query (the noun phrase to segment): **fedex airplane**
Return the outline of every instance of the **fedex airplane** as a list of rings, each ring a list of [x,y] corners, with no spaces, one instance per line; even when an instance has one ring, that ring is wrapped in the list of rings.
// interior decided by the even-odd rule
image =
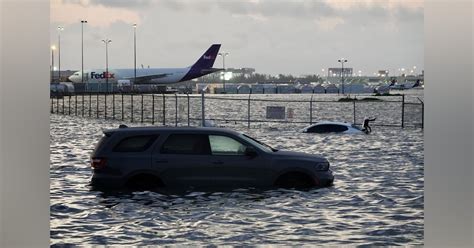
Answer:
[[[109,69],[108,73],[103,69],[90,69],[84,70],[84,83],[105,83],[107,77],[109,83],[118,83],[129,84],[133,81],[133,84],[171,84],[186,81],[206,75],[215,72],[223,70],[224,69],[212,68],[221,45],[219,44],[213,44],[192,66],[181,68],[141,68],[136,70],[136,81],[134,81],[134,69]],[[80,70],[69,77],[69,80],[75,83],[82,83]]]

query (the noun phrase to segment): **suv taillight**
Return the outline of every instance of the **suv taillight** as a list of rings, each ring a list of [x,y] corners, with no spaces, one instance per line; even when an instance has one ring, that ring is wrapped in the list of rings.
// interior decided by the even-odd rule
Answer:
[[[91,167],[95,169],[100,169],[105,167],[106,165],[106,158],[92,158],[91,163]]]

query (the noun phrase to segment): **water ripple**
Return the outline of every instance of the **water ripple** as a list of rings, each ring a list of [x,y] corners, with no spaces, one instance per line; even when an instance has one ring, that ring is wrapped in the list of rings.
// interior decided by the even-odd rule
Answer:
[[[292,129],[241,129],[251,135],[276,147],[323,155],[329,159],[335,175],[334,187],[303,191],[270,189],[266,190],[248,189],[207,192],[103,192],[91,191],[88,185],[90,176],[89,155],[95,144],[102,134],[100,130],[117,126],[120,122],[51,115],[51,243],[53,247],[73,244],[174,245],[190,246],[213,245],[249,245],[262,244],[303,245],[314,244],[332,246],[376,246],[401,245],[408,246],[423,245],[423,132],[415,129],[378,129],[370,135],[312,135],[297,133]]]

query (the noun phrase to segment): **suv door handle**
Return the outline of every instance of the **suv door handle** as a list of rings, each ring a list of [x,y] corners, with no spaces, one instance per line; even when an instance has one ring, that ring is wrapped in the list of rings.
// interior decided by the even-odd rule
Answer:
[[[225,163],[222,161],[214,161],[213,164],[220,165]]]
[[[155,163],[168,163],[168,160],[164,159],[160,160],[156,160]]]

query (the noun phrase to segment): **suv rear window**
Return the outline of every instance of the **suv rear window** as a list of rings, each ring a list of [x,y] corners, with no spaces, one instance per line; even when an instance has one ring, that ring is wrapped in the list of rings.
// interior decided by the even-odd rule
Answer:
[[[97,144],[96,144],[94,148],[93,153],[95,153],[104,145],[108,138],[107,134],[106,136],[105,134],[104,137],[103,135]]]
[[[165,154],[193,154],[204,155],[202,154],[209,155],[210,153],[210,148],[209,141],[207,135],[201,134],[171,134],[166,140],[163,144],[160,153]]]
[[[113,149],[114,152],[140,152],[144,151],[150,147],[159,135],[138,135],[140,136],[135,136],[127,137],[121,140]]]

